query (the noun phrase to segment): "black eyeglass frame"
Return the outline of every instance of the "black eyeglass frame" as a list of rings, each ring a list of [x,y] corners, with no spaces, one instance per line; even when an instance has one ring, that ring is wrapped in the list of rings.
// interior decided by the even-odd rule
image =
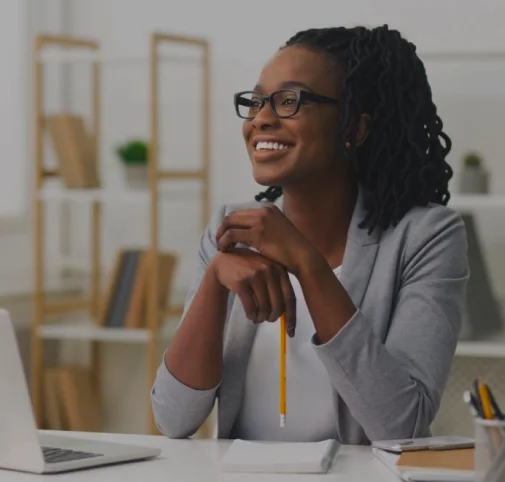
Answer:
[[[237,116],[243,119],[250,120],[254,119],[255,116],[247,116],[247,117],[240,115],[239,108],[239,98],[245,94],[253,94],[259,97],[261,101],[258,112],[268,103],[273,114],[279,118],[288,118],[297,114],[303,102],[308,101],[323,104],[338,104],[339,99],[332,98],[319,94],[304,90],[290,89],[280,89],[273,92],[268,95],[260,94],[254,91],[249,90],[245,91],[241,91],[234,94],[234,104]],[[273,96],[280,92],[290,92],[296,95],[296,106],[294,111],[288,115],[279,115],[276,111],[272,100]]]

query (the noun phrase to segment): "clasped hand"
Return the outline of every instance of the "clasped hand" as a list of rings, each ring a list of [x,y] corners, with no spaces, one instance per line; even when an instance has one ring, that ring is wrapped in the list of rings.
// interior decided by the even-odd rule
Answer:
[[[216,242],[220,253],[213,262],[214,271],[220,283],[239,297],[249,319],[254,322],[275,321],[285,312],[288,332],[290,336],[294,335],[296,320],[296,300],[289,277],[288,272],[296,274],[303,263],[314,250],[300,232],[277,207],[270,205],[263,208],[238,211],[232,213],[224,218],[216,234]],[[236,245],[244,245],[249,248],[241,248]]]

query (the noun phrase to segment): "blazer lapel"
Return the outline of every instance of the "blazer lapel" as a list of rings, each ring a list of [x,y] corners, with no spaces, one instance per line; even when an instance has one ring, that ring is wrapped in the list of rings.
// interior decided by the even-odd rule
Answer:
[[[351,298],[356,307],[360,307],[370,279],[378,249],[380,235],[376,229],[370,236],[366,228],[359,228],[359,224],[364,218],[366,214],[364,203],[364,194],[362,188],[358,192],[356,205],[354,210],[349,229],[348,237],[343,260],[341,272],[339,279]]]

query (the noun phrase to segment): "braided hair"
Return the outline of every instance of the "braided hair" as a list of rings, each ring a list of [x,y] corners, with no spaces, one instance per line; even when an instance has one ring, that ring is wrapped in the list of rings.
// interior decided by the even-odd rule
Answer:
[[[416,53],[416,47],[401,36],[399,32],[385,25],[371,30],[363,27],[310,29],[298,32],[281,47],[300,46],[324,53],[343,70],[344,80],[339,102],[339,139],[344,147],[344,131],[349,132],[347,157],[358,181],[368,194],[365,204],[366,214],[359,226],[371,232],[376,228],[386,229],[391,225],[395,226],[410,209],[416,205],[424,206],[429,203],[446,204],[449,200],[448,183],[454,173],[445,160],[451,148],[451,140],[443,131],[443,125],[432,99],[431,90],[423,64]],[[363,113],[371,116],[368,136],[363,144],[357,148],[355,141],[359,118]],[[257,201],[267,200],[272,202],[282,195],[282,188],[273,185],[255,197]]]

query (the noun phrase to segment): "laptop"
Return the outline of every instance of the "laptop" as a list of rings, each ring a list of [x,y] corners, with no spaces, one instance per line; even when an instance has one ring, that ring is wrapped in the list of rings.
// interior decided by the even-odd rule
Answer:
[[[0,308],[0,468],[40,474],[63,472],[124,462],[149,459],[160,455],[161,449],[146,447],[74,438],[46,433],[37,429],[16,337],[9,313]]]

